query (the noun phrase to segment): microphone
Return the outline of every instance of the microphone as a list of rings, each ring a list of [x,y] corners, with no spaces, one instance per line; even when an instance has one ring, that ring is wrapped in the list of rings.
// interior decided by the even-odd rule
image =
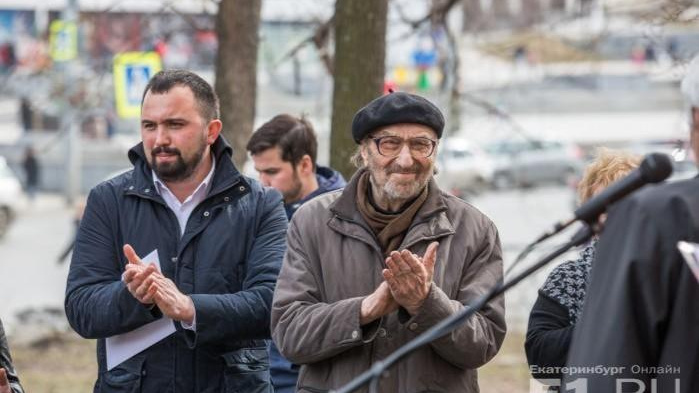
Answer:
[[[625,177],[613,183],[598,194],[593,197],[575,210],[574,217],[568,220],[557,223],[552,231],[544,234],[535,241],[532,245],[536,244],[552,236],[566,228],[574,222],[579,220],[591,225],[595,223],[600,215],[605,212],[608,206],[621,199],[636,190],[649,183],[657,183],[662,181],[669,177],[673,170],[672,162],[668,155],[659,153],[651,153],[645,157],[638,168],[632,171]]]

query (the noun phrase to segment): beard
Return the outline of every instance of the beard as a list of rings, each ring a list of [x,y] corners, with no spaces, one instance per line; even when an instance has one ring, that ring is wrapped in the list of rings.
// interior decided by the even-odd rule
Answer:
[[[185,159],[182,155],[180,150],[176,148],[160,146],[154,148],[151,152],[151,165],[158,178],[165,182],[176,182],[184,180],[190,177],[201,161],[207,145],[203,142],[189,159]],[[156,155],[161,153],[172,154],[176,156],[175,162],[163,162],[159,163]]]
[[[407,201],[417,196],[424,188],[428,183],[433,172],[433,165],[429,164],[427,165],[415,160],[410,167],[402,167],[394,162],[385,167],[379,166],[373,159],[372,153],[370,152],[367,166],[371,176],[372,184],[380,189],[388,199],[399,201]],[[395,179],[390,175],[396,173],[410,173],[415,174],[415,180],[403,180]]]
[[[289,190],[283,192],[284,203],[287,204],[295,202],[301,199],[302,185],[301,181],[298,174],[296,167],[294,167],[292,186]]]

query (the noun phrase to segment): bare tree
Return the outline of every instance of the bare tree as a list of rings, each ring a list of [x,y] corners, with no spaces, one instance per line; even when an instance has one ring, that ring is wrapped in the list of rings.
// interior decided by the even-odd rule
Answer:
[[[224,125],[223,134],[232,145],[234,150],[233,160],[238,167],[242,169],[246,159],[246,153],[245,146],[253,131],[255,114],[257,57],[261,4],[261,0],[220,0],[216,23],[216,29],[219,46],[215,69],[216,76],[215,87],[220,99],[221,109],[221,119]]]
[[[355,144],[352,139],[350,129],[353,116],[358,109],[382,93],[385,70],[386,28],[387,22],[388,0],[357,1],[353,0],[337,0],[335,10],[335,46],[333,103],[331,137],[331,165],[348,178],[354,171],[349,159],[353,153]]]

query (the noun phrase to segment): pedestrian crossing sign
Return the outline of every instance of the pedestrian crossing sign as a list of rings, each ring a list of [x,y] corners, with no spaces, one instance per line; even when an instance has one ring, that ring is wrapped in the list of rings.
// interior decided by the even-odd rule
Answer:
[[[152,76],[163,68],[162,67],[160,55],[155,52],[126,52],[115,55],[114,60],[113,69],[115,92],[115,99],[117,114],[123,118],[134,118],[140,116],[140,108],[142,95],[145,87]]]
[[[72,60],[77,57],[78,49],[78,29],[76,23],[62,20],[54,20],[50,25],[49,29],[50,33],[49,41],[50,53],[52,60],[58,62],[62,62]]]

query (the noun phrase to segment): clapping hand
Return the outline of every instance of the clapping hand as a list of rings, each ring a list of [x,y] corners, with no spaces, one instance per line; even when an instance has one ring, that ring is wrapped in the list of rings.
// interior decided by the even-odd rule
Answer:
[[[386,264],[387,268],[382,271],[383,276],[387,283],[391,293],[396,302],[406,309],[411,315],[415,315],[429,293],[434,271],[434,266],[436,262],[436,255],[439,242],[433,242],[428,247],[422,259],[408,250],[399,251],[393,251],[386,260]]]

